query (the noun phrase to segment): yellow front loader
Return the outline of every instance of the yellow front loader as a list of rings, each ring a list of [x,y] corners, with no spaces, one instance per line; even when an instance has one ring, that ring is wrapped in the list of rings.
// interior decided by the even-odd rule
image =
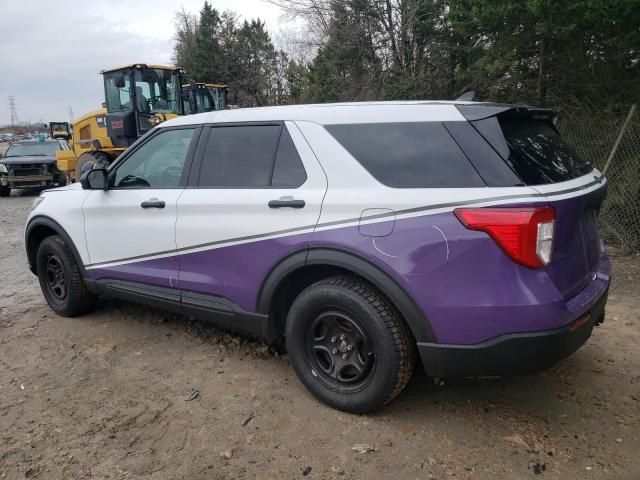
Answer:
[[[56,157],[58,169],[68,174],[70,181],[77,181],[84,171],[97,167],[104,168],[116,159],[124,150],[157,124],[185,113],[181,88],[184,71],[180,68],[157,65],[135,64],[102,71],[105,93],[105,107],[89,112],[75,121],[72,130],[71,150],[58,152]]]

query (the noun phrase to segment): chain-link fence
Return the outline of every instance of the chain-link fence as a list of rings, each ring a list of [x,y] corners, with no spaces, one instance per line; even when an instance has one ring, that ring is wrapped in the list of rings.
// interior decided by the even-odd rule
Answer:
[[[640,252],[640,112],[633,108],[621,114],[578,115],[564,116],[559,119],[558,127],[567,142],[584,158],[591,161],[600,171],[608,164],[606,172],[608,183],[608,196],[599,217],[600,229],[607,243],[625,251]]]

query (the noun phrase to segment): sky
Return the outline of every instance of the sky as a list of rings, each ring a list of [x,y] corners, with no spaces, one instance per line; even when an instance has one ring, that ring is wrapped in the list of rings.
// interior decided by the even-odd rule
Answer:
[[[100,70],[132,63],[171,64],[175,33],[174,24],[175,14],[181,7],[190,12],[199,12],[205,0],[57,0],[17,0],[3,3],[0,15],[0,126],[10,123],[9,96],[15,97],[16,110],[20,122],[69,121],[71,106],[75,119],[100,106],[104,96]],[[211,0],[212,5],[220,11],[231,10],[239,14],[241,19],[262,18],[272,34],[277,34],[283,22],[279,8],[262,0]]]

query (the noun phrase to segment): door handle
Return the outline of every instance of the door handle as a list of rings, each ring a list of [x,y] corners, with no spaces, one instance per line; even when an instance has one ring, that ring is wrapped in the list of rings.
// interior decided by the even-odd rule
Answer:
[[[276,200],[270,200],[268,203],[269,208],[275,209],[276,208],[289,208],[300,209],[305,207],[305,200],[296,200],[292,198],[285,198],[287,197]]]
[[[151,199],[146,201],[141,202],[141,206],[143,209],[154,208],[164,208],[165,206],[165,202],[154,198]]]

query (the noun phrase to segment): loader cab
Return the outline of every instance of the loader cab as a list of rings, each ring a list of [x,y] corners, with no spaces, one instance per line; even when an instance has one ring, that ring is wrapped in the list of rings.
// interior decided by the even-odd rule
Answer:
[[[224,110],[227,108],[228,88],[226,85],[216,84],[206,84],[206,87],[209,92],[215,106],[214,110]]]
[[[102,71],[104,82],[107,115],[106,120],[108,135],[112,140],[114,147],[127,147],[156,125],[164,121],[184,114],[181,89],[183,70],[179,68],[140,64],[136,64],[115,69]]]
[[[63,139],[69,141],[71,138],[71,125],[67,122],[49,122],[49,130],[51,138],[56,139]]]
[[[182,85],[183,96],[184,100],[184,108],[185,114],[191,114],[207,112],[226,109],[227,87],[223,85],[213,84],[207,84],[200,82],[189,81],[191,82]]]

